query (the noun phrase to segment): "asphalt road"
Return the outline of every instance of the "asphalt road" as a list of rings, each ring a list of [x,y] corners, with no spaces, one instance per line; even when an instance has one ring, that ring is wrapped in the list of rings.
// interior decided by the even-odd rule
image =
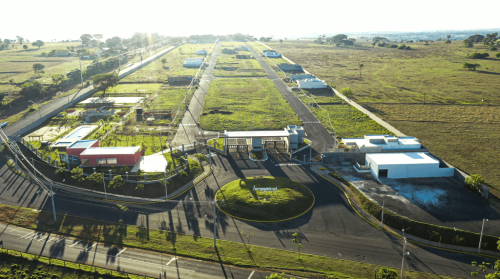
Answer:
[[[194,94],[184,115],[181,123],[178,128],[171,145],[174,146],[180,146],[183,144],[192,144],[195,140],[199,142],[204,142],[204,137],[211,134],[210,132],[206,133],[199,128],[197,124],[202,111],[203,106],[210,82],[212,80],[212,76],[219,52],[221,45],[220,41],[216,45],[209,62],[209,65],[204,72],[200,80],[200,83]]]
[[[262,56],[258,53],[248,44],[246,45],[266,72],[268,76],[273,82],[290,105],[298,117],[304,122],[303,127],[307,138],[313,140],[314,144],[312,148],[312,156],[313,158],[319,155],[325,151],[334,148],[336,145],[336,140],[318,120],[304,104],[288,87],[270,66],[263,60]],[[309,161],[310,155],[309,150],[305,150],[296,154],[299,159],[303,161],[303,155],[306,155],[306,161]]]
[[[156,278],[189,278],[204,279],[227,278],[264,278],[271,273],[257,270],[238,268],[221,264],[190,259],[177,256],[103,243],[91,242],[75,238],[71,238],[50,233],[38,232],[4,224],[0,224],[0,238],[4,243],[3,248],[84,264],[130,273]]]
[[[219,212],[217,220],[218,238],[238,242],[244,241],[239,231],[255,232],[255,237],[251,239],[251,244],[295,251],[296,247],[291,241],[291,234],[298,231],[303,237],[304,252],[319,255],[343,259],[389,266],[396,268],[401,266],[401,240],[378,230],[363,220],[351,209],[345,196],[338,188],[301,166],[291,166],[277,167],[276,164],[284,163],[272,155],[264,164],[248,160],[246,152],[227,156],[214,156],[214,173],[176,200],[148,205],[128,205],[129,211],[125,212],[118,210],[114,203],[77,196],[58,191],[55,196],[56,211],[60,213],[116,222],[121,218],[125,224],[144,226],[154,229],[161,229],[210,238],[213,236],[213,205],[199,203],[205,201],[211,201],[216,191],[228,182],[240,177],[267,175],[288,177],[304,184],[312,190],[316,197],[316,203],[312,210],[299,218],[285,222],[269,224],[265,224],[236,220]],[[494,262],[491,258],[449,252],[423,246],[410,244],[406,246],[411,253],[404,268],[458,277],[469,277],[471,269],[470,262],[475,261]],[[46,194],[36,194],[37,187],[15,175],[4,165],[0,169],[0,202],[26,207],[30,206],[48,211],[52,210],[51,203]]]
[[[54,98],[51,102],[44,105],[40,107],[40,113],[36,112],[31,114],[24,118],[4,128],[3,129],[7,136],[17,135],[17,132],[23,128],[34,122],[40,118],[50,114],[54,111],[59,109],[70,101],[90,91],[94,90],[94,88],[91,84],[90,86],[83,89],[72,94],[67,97]],[[159,53],[149,57],[141,62],[134,63],[134,64],[126,68],[121,70],[119,75],[122,78],[134,72],[144,66],[155,60],[176,47],[177,46],[173,46],[166,49],[159,52]]]

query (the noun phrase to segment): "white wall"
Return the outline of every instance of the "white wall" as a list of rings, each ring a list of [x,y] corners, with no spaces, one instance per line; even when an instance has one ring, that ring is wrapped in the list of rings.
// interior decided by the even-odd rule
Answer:
[[[439,163],[421,164],[417,164],[411,165],[407,164],[395,165],[375,165],[371,162],[371,169],[373,174],[378,178],[378,173],[380,169],[388,169],[388,178],[394,178],[392,179],[401,178],[429,177],[450,177],[454,175],[454,168],[439,168]]]

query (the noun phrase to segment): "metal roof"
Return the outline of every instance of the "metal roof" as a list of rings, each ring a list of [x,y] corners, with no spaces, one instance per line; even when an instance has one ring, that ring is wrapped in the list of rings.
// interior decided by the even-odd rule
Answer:
[[[67,147],[67,149],[74,148],[86,148],[91,147],[94,143],[98,141],[99,140],[83,140],[81,141],[77,141],[72,144],[71,145]]]
[[[99,147],[89,148],[80,154],[83,155],[114,155],[131,154],[135,154],[139,149],[140,151],[140,146],[128,146],[126,147]]]
[[[365,155],[370,158],[378,165],[406,165],[427,164],[438,164],[438,166],[440,162],[425,153],[416,152],[414,153],[369,153]]]

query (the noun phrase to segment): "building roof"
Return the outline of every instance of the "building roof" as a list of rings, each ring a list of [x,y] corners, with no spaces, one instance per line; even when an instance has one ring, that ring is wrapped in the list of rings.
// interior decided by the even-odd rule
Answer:
[[[406,165],[427,164],[438,164],[439,166],[439,161],[433,158],[426,153],[416,152],[414,153],[369,153],[365,155],[369,158],[374,161],[378,165]]]
[[[82,141],[77,141],[72,144],[71,145],[67,147],[67,149],[74,148],[88,148],[92,146],[92,145],[98,141],[99,140],[80,140]]]
[[[82,155],[118,155],[133,154],[138,153],[136,152],[140,150],[140,146],[128,146],[124,147],[99,147],[89,148],[80,154]]]
[[[262,137],[288,137],[289,135],[288,131],[282,130],[279,130],[275,131],[224,131],[225,137],[230,138],[243,138]]]

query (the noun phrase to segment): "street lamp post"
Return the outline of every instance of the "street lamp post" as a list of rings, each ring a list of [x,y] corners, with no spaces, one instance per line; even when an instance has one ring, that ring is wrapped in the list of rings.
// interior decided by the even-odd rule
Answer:
[[[80,65],[80,69],[81,77],[81,81],[82,91],[83,89],[83,75],[81,63],[81,55],[80,57],[80,61],[79,59]]]
[[[52,189],[52,185],[53,183],[51,179],[50,184],[51,197],[52,205],[53,209],[54,221],[57,221],[55,207],[54,198],[54,194]]]
[[[384,215],[385,199],[385,195],[383,198],[383,203],[381,217],[381,227],[383,230],[383,219]],[[403,231],[404,233],[404,228]]]
[[[478,253],[480,253],[481,246],[483,233],[484,229],[485,221],[490,221],[487,219],[483,218],[483,220],[481,232],[479,244],[478,249]]]
[[[101,175],[102,173],[103,183],[105,195],[105,199],[107,200],[107,195],[105,182],[104,175],[102,172]]]
[[[404,238],[403,248],[402,263],[401,270],[400,279],[403,279],[403,275],[404,261],[405,254],[406,244],[406,238]]]

